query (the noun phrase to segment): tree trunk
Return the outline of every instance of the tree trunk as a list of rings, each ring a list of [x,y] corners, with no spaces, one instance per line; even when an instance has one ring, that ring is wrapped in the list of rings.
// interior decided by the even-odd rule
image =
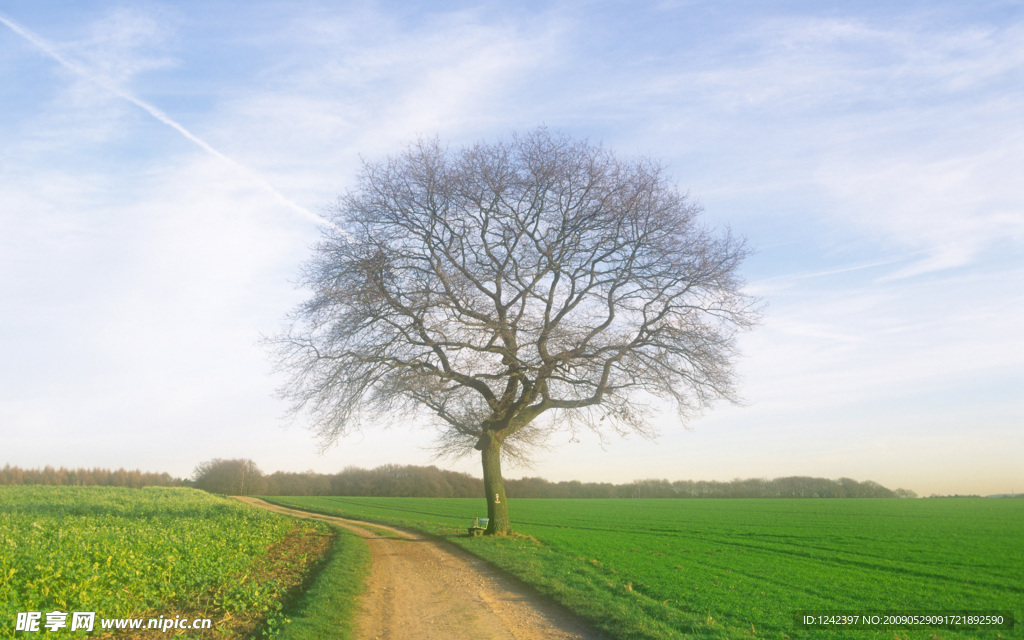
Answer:
[[[486,534],[491,535],[497,534],[502,535],[512,533],[504,484],[501,472],[501,440],[486,432],[480,441],[482,456],[484,488],[489,519]]]

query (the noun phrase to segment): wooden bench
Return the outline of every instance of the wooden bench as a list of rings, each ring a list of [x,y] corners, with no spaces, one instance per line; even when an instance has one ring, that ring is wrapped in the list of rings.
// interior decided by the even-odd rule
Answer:
[[[473,525],[468,528],[469,536],[482,536],[486,530],[488,523],[488,518],[476,518]]]

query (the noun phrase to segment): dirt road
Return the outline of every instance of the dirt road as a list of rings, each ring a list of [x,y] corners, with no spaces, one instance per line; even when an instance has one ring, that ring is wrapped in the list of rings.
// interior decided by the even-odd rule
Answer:
[[[457,639],[490,640],[596,640],[602,637],[558,605],[545,600],[517,581],[461,550],[416,534],[392,528],[284,508],[251,497],[238,497],[244,502],[283,514],[326,521],[346,527],[367,541],[372,555],[372,568],[367,590],[361,601],[361,614],[357,623],[359,640],[453,640]],[[381,529],[389,531],[393,537],[379,533]]]

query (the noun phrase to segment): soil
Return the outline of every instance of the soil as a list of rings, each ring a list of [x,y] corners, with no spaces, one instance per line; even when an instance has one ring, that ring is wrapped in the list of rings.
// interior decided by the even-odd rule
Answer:
[[[372,567],[366,590],[361,599],[361,611],[357,622],[359,640],[451,640],[459,638],[482,640],[597,640],[603,637],[565,609],[538,594],[519,581],[460,549],[415,532],[279,507],[251,497],[238,497],[244,502],[287,515],[321,520],[343,526],[366,540],[372,555]]]

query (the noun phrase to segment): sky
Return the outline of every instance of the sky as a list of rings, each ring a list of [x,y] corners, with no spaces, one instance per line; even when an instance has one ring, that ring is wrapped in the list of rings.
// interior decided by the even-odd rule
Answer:
[[[393,155],[418,136],[436,136],[454,147],[541,126],[606,145],[625,157],[648,156],[661,162],[676,185],[704,207],[706,224],[744,236],[755,251],[742,268],[748,291],[766,303],[763,323],[740,338],[740,405],[718,404],[684,426],[667,411],[655,438],[557,434],[530,467],[507,467],[504,475],[619,482],[651,478],[706,480],[799,475],[870,480],[926,495],[1024,492],[1024,5],[1021,1],[779,2],[264,2],[0,1],[0,464],[141,469],[188,477],[198,463],[215,458],[251,458],[264,472],[371,468],[384,464],[435,465],[480,476],[478,459],[434,460],[432,427],[402,419],[346,437],[324,452],[302,418],[290,421],[263,337],[283,330],[287,313],[307,296],[296,283],[334,200],[352,186],[362,161]]]

